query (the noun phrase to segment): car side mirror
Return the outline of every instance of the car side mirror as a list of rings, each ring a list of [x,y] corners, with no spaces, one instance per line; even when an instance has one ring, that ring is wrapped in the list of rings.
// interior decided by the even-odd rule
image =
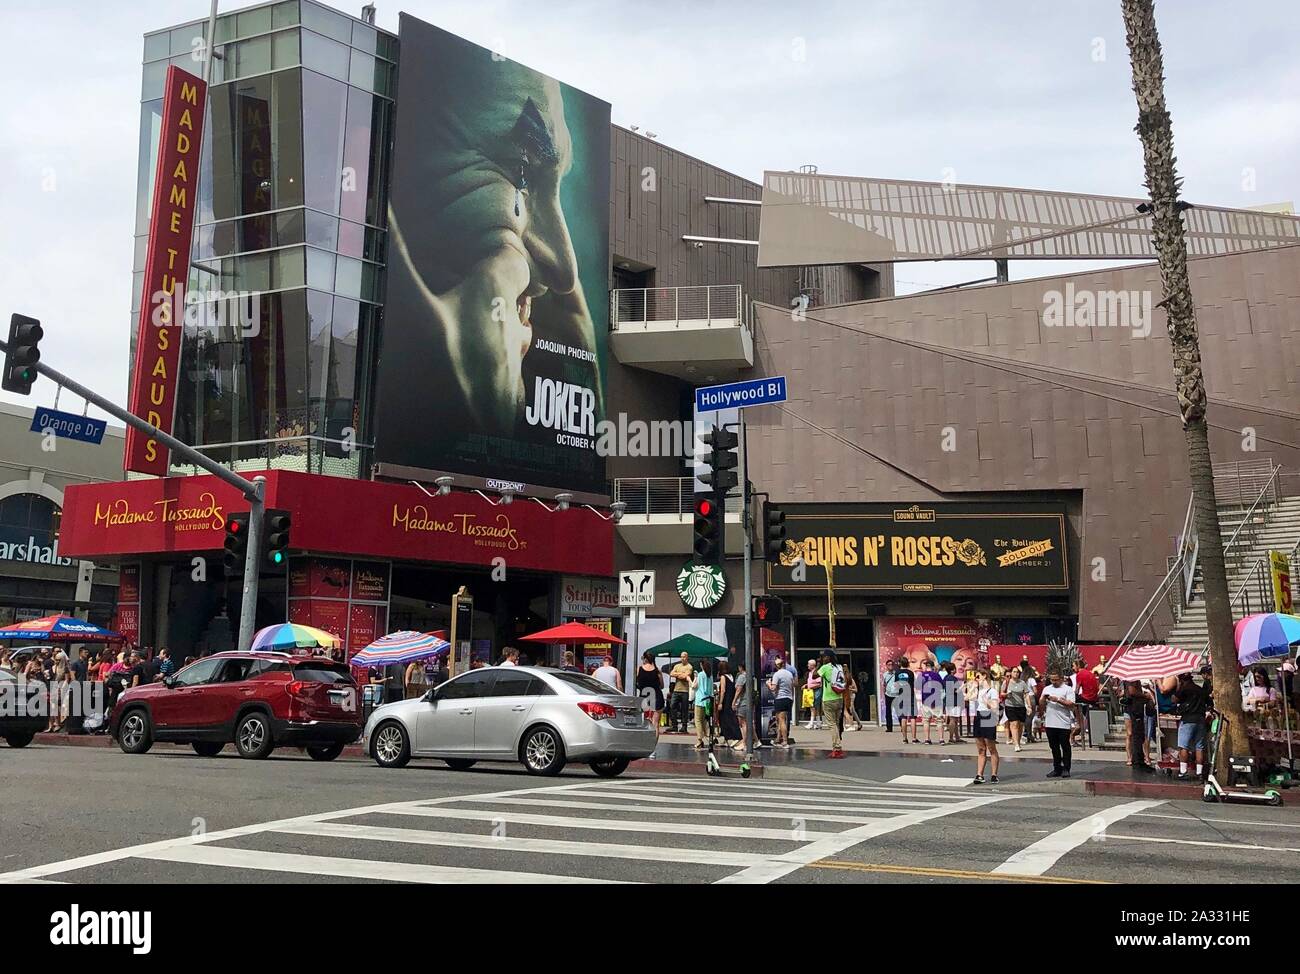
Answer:
[[[169,688],[174,688],[176,684],[176,680],[174,676],[168,675],[162,679],[163,684]]]
[[[424,696],[424,701],[432,705],[436,706],[437,700],[437,693],[436,689],[429,689]]]

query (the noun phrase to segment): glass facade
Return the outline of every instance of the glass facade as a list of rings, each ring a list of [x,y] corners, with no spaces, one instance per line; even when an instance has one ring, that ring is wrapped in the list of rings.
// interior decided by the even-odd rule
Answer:
[[[377,348],[386,233],[386,188],[391,144],[397,37],[309,0],[283,0],[225,14],[217,20],[209,110],[205,126],[190,297],[205,299],[186,319],[175,435],[240,470],[274,467],[348,476],[364,476],[371,366]],[[138,315],[166,68],[170,63],[202,76],[205,20],[145,35],[132,316]]]

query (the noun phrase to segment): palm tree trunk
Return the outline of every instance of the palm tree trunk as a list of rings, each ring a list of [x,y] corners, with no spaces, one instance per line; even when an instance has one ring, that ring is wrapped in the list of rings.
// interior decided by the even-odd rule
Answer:
[[[1216,708],[1227,717],[1228,727],[1219,749],[1217,774],[1225,776],[1228,754],[1249,754],[1238,682],[1232,618],[1214,485],[1206,415],[1207,406],[1195,314],[1187,266],[1186,245],[1178,198],[1181,183],[1176,172],[1171,119],[1165,103],[1162,53],[1155,22],[1153,0],[1121,0],[1138,110],[1137,130],[1143,149],[1145,180],[1152,206],[1152,232],[1161,278],[1168,331],[1172,348],[1176,391],[1185,434],[1204,589]]]

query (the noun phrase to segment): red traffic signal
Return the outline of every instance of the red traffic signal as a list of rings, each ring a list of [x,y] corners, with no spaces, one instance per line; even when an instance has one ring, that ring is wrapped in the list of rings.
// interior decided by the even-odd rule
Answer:
[[[754,620],[756,625],[762,627],[772,627],[780,624],[783,619],[783,601],[777,596],[759,596],[754,599]]]
[[[696,499],[695,506],[695,513],[701,517],[709,517],[713,514],[714,508],[714,504],[712,500],[706,497],[701,497]]]

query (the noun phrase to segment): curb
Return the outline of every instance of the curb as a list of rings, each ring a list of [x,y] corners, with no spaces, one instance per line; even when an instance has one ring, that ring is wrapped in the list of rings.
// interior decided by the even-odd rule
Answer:
[[[1193,785],[1116,781],[1085,781],[1086,793],[1095,796],[1143,798],[1170,800],[1200,800],[1202,796],[1202,786],[1198,783]]]

